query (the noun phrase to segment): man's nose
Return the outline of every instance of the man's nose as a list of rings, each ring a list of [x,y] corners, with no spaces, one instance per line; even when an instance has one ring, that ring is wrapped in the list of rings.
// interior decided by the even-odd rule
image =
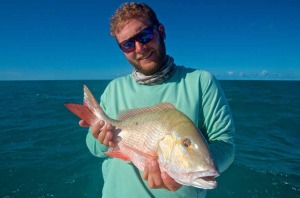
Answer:
[[[141,52],[143,49],[144,44],[141,43],[137,41],[135,41],[135,48],[136,52]]]

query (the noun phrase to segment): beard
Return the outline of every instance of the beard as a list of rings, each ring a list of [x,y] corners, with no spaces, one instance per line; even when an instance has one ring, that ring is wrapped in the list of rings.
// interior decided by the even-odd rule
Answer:
[[[160,46],[159,44],[158,50],[155,50],[149,49],[149,51],[145,51],[144,54],[151,53],[152,53],[151,56],[155,56],[156,57],[148,66],[144,67],[137,61],[134,61],[128,60],[133,67],[139,72],[147,76],[151,75],[158,71],[158,70],[164,66],[166,59],[166,49],[164,40],[162,36],[160,36],[159,40],[160,42]]]

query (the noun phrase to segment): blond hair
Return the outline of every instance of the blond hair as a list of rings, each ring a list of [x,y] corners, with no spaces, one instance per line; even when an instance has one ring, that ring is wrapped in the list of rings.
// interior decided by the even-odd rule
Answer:
[[[112,17],[110,23],[110,34],[114,37],[122,30],[128,21],[128,20],[136,18],[144,19],[148,19],[152,24],[153,25],[158,25],[159,23],[155,12],[147,5],[143,3],[135,3],[133,2],[129,3],[125,3],[118,8],[115,13]]]

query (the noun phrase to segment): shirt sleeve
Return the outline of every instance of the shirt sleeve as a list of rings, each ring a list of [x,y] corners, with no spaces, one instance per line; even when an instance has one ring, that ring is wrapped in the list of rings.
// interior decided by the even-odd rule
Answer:
[[[199,127],[202,132],[203,130],[208,141],[208,145],[211,152],[213,158],[218,168],[220,173],[226,170],[230,165],[233,161],[235,153],[235,146],[234,142],[235,130],[234,124],[231,112],[224,93],[218,81],[209,73],[205,73],[203,80],[201,80],[202,96],[202,112],[200,112],[202,118],[202,122]]]

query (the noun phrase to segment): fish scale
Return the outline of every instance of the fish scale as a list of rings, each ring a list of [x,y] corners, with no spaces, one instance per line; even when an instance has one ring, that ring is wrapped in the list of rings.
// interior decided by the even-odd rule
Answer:
[[[159,140],[164,137],[164,131],[167,131],[164,126],[157,124],[159,119],[162,117],[163,113],[157,114],[153,114],[148,117],[146,113],[141,116],[143,117],[147,117],[151,120],[151,117],[156,118],[150,122],[142,122],[143,118],[137,118],[141,124],[137,125],[131,123],[136,123],[135,118],[129,118],[122,123],[122,125],[125,125],[121,133],[117,134],[123,138],[119,145],[121,151],[123,148],[125,153],[132,159],[135,164],[138,164],[139,169],[143,170],[143,168],[147,162],[147,157],[141,155],[136,157],[136,153],[129,149],[142,150],[146,155],[155,158],[159,157],[154,153],[157,149]],[[151,129],[150,131],[145,129]],[[127,148],[130,146],[130,149]]]
[[[161,171],[165,172],[177,182],[181,184],[200,188],[209,189],[215,188],[217,184],[214,178],[220,175],[219,174],[211,156],[206,142],[200,131],[188,117],[178,110],[171,103],[161,103],[151,107],[132,109],[120,114],[117,120],[109,118],[105,113],[86,86],[84,86],[84,101],[83,105],[78,104],[66,103],[65,106],[76,115],[92,126],[102,120],[107,123],[110,123],[117,128],[113,131],[113,137],[112,141],[116,142],[116,147],[109,147],[108,151],[103,153],[112,158],[118,158],[127,161],[131,161],[138,169],[143,170],[150,160],[157,160]]]

